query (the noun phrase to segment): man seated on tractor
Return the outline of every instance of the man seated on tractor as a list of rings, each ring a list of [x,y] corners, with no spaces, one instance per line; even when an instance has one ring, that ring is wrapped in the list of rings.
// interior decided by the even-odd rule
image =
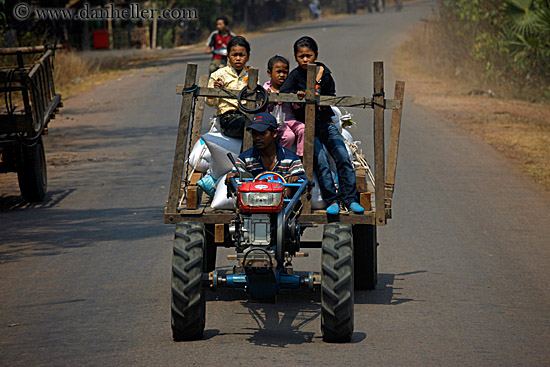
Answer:
[[[288,183],[294,183],[301,179],[305,179],[305,172],[300,158],[291,150],[281,147],[276,141],[278,134],[278,126],[275,117],[269,113],[262,112],[256,115],[253,121],[247,128],[252,134],[254,146],[240,154],[236,161],[236,167],[241,173],[248,172],[254,177],[265,172],[273,172],[283,176]],[[231,178],[239,176],[238,172],[235,170],[226,176],[226,184]]]

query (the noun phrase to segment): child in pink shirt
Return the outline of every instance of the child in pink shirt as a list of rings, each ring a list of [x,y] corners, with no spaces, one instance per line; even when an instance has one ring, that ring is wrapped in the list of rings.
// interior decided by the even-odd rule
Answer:
[[[279,128],[280,145],[291,150],[296,142],[296,154],[301,158],[303,157],[304,135],[305,127],[304,123],[296,120],[293,111],[291,103],[278,103],[282,108],[284,122]],[[276,55],[269,60],[267,74],[272,79],[264,84],[263,88],[269,92],[278,93],[281,86],[288,76],[289,70],[289,63],[287,59],[281,56]],[[272,113],[277,105],[276,103],[270,103],[266,111]]]

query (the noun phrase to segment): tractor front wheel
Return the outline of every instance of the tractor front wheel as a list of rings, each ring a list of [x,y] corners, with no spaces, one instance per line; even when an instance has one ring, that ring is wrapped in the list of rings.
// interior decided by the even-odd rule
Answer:
[[[322,245],[322,276],[321,309],[321,326],[324,342],[350,342],[353,331],[354,312],[353,259],[352,225],[343,223],[332,223],[324,226]]]

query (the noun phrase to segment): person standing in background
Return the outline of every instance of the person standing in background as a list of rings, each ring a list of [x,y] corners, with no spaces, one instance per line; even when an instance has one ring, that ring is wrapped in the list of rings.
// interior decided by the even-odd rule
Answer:
[[[211,33],[207,40],[205,53],[209,54],[213,54],[211,63],[209,69],[209,74],[211,74],[217,70],[226,66],[227,64],[227,46],[229,42],[235,35],[227,28],[229,23],[227,17],[221,16],[216,19],[216,30]]]

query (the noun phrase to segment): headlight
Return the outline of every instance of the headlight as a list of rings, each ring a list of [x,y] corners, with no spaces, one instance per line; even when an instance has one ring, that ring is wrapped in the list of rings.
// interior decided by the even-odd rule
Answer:
[[[282,196],[281,192],[276,193],[264,192],[266,193],[250,192],[241,193],[241,198],[242,202],[245,206],[252,207],[275,207],[279,205],[281,201]]]

